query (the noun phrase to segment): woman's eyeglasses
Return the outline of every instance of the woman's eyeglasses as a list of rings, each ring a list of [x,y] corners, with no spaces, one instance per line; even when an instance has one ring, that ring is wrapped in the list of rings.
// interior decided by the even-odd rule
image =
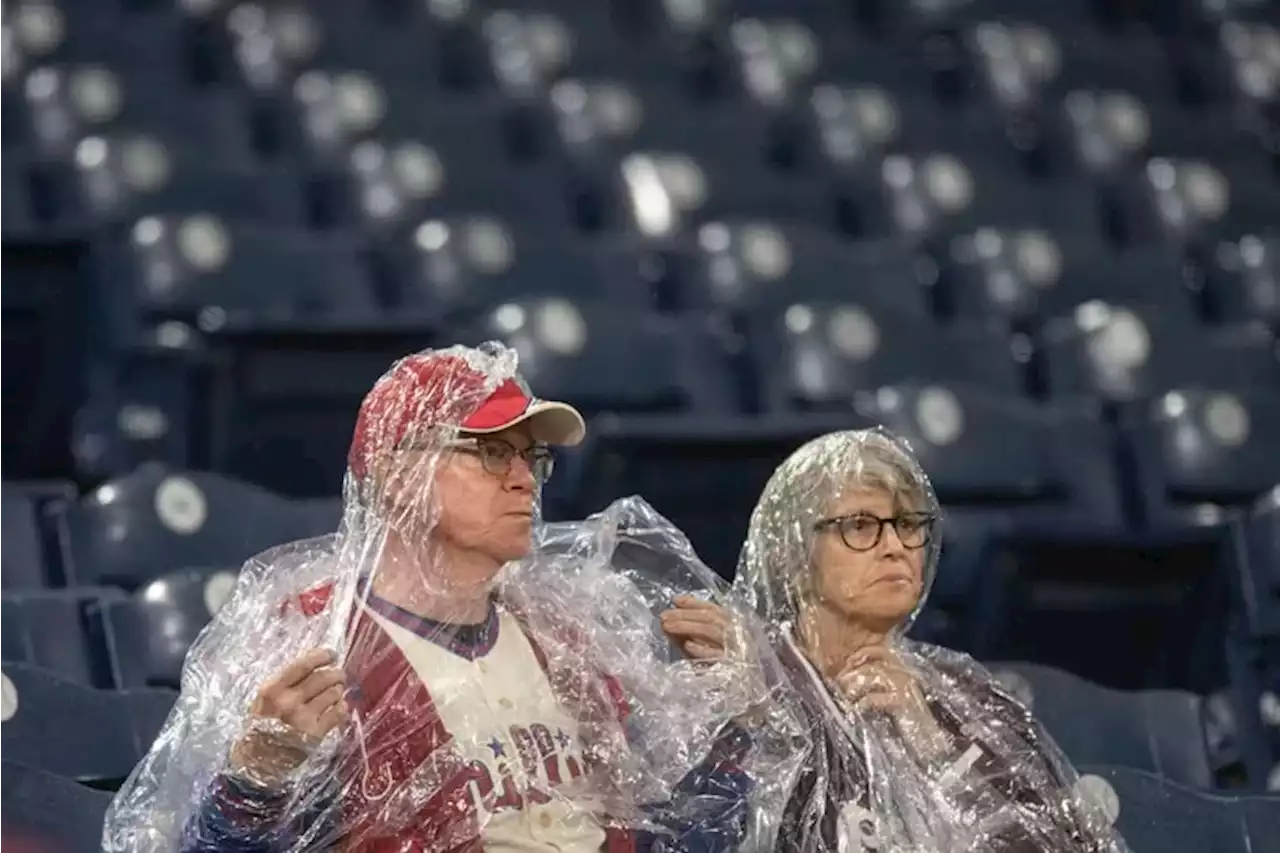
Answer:
[[[911,513],[885,518],[866,513],[858,513],[820,520],[813,527],[817,531],[834,528],[838,531],[843,542],[851,550],[860,552],[872,550],[880,543],[886,526],[892,525],[899,540],[905,548],[914,550],[925,546],[930,540],[936,517],[928,513]]]

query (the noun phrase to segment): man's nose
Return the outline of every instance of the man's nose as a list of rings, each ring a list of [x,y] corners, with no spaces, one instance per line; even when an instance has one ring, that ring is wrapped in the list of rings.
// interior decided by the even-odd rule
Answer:
[[[517,454],[512,459],[510,468],[504,481],[507,489],[515,491],[531,491],[537,485],[530,462],[523,455]]]
[[[887,523],[884,527],[880,543],[882,555],[904,555],[907,550],[900,537],[895,524]]]

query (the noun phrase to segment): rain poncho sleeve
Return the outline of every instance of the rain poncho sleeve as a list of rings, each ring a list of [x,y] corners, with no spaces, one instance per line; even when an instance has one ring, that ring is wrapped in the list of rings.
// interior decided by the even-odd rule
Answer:
[[[769,645],[752,634],[755,617],[743,610],[733,622],[738,653],[712,665],[685,660],[658,631],[657,615],[677,594],[724,595],[682,536],[641,501],[623,501],[581,523],[544,525],[535,518],[532,551],[475,592],[447,570],[433,534],[449,507],[436,496],[463,420],[516,372],[515,353],[494,345],[435,351],[426,375],[405,391],[396,364],[370,394],[381,394],[379,422],[358,426],[345,485],[343,521],[334,535],[280,546],[246,563],[231,597],[189,651],[177,704],[150,751],[116,795],[103,826],[106,851],[475,851],[486,847],[562,851],[728,851],[755,830],[760,809],[780,815],[804,736],[777,667],[759,662]],[[313,737],[260,710],[264,687],[325,648],[343,679],[344,722]],[[488,614],[479,622],[437,607],[430,620],[394,603],[383,591],[394,587],[402,600],[448,602],[470,595]],[[270,761],[237,759],[248,742]]]
[[[736,592],[770,622],[772,640],[802,709],[814,745],[784,808],[776,849],[790,853],[873,850],[954,852],[959,851],[1127,851],[1104,809],[1079,788],[1075,772],[1050,738],[1027,711],[983,667],[965,655],[905,638],[905,632],[923,605],[936,568],[941,541],[937,526],[921,542],[923,584],[916,605],[884,638],[883,650],[908,677],[932,723],[926,725],[855,707],[841,681],[813,663],[834,656],[804,625],[813,600],[812,581],[816,536],[841,498],[858,489],[892,494],[903,511],[940,519],[940,509],[929,481],[904,442],[881,430],[833,433],[805,444],[776,470],[753,513],[736,580]]]

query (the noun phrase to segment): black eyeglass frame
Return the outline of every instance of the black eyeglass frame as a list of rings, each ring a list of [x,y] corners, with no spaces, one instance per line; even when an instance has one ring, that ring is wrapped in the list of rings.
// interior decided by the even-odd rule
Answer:
[[[899,540],[907,550],[916,550],[926,547],[932,539],[934,526],[938,520],[937,515],[930,513],[909,513],[888,517],[881,517],[869,513],[861,512],[821,519],[814,524],[814,531],[819,532],[835,527],[843,543],[850,550],[861,553],[873,550],[879,545],[883,538],[886,526],[892,525]],[[849,523],[858,519],[868,519],[878,522],[876,535],[871,544],[865,547],[856,547],[850,543],[846,533]],[[903,536],[899,525],[909,520],[920,522],[924,535],[919,544],[909,544]]]

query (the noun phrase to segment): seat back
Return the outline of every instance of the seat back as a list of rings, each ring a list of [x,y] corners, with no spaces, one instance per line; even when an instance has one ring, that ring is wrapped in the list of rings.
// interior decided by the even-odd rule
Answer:
[[[93,789],[52,773],[32,768],[6,757],[0,763],[0,800],[3,804],[3,835],[6,848],[34,853],[75,853],[101,849],[104,818],[111,801],[111,793]]]
[[[81,587],[73,589],[5,593],[0,599],[0,625],[4,660],[28,663],[53,671],[77,683],[106,688],[118,686],[115,662],[101,635],[97,621],[98,609],[103,603],[124,597],[119,590],[101,587]]]

